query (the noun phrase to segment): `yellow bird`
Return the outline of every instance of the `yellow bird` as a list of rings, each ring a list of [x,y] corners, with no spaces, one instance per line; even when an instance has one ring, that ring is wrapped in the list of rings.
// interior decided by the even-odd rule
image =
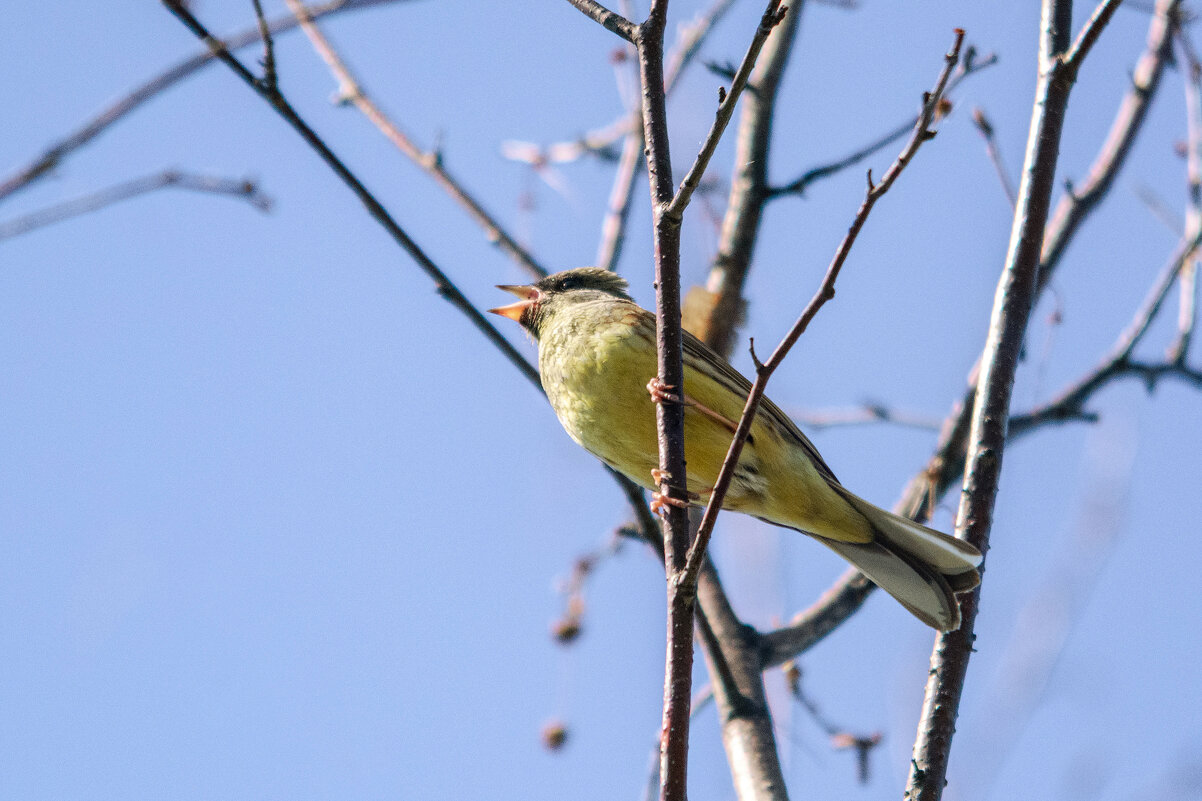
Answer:
[[[556,415],[571,438],[604,462],[646,489],[657,490],[658,452],[653,394],[670,395],[673,389],[656,385],[655,315],[639,307],[626,292],[627,282],[608,270],[586,267],[553,274],[531,285],[497,287],[521,298],[517,303],[489,310],[518,322],[538,342],[540,379]],[[764,396],[723,506],[810,535],[849,561],[926,624],[946,632],[960,627],[960,614],[955,595],[978,585],[981,554],[967,543],[872,505],[843,487],[812,444],[779,408]],[[717,353],[686,331],[683,340],[684,386],[678,397],[685,405],[685,449],[689,498],[704,505],[717,477],[752,384]]]

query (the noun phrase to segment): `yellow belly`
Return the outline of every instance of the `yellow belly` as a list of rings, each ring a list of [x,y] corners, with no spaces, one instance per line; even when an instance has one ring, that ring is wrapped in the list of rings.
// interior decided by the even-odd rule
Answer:
[[[658,371],[652,321],[645,312],[630,304],[610,304],[578,314],[563,314],[540,334],[540,370],[544,389],[563,427],[577,443],[646,489],[658,489],[650,474],[659,464],[655,405],[646,387]],[[758,414],[723,506],[778,524],[846,541],[868,541],[872,536],[866,521],[835,492],[806,455],[766,414]],[[687,487],[704,504],[715,482],[733,435],[732,427],[688,405],[685,411]],[[738,421],[746,398],[746,390],[734,391],[728,382],[692,366],[686,357],[684,393],[727,420]]]

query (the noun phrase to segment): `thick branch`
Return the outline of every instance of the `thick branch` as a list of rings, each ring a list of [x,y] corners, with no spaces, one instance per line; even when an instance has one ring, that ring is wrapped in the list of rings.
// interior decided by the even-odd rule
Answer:
[[[694,597],[682,594],[673,578],[683,567],[689,540],[684,443],[684,409],[680,403],[660,403],[656,405],[661,495],[678,502],[667,506],[664,522],[664,555],[667,584],[668,631],[661,744],[661,797],[667,801],[685,801],[687,794],[687,762],[693,647]],[[667,0],[654,1],[646,22],[639,26],[634,42],[638,52],[642,100],[642,117],[654,222],[654,253],[656,284],[657,371],[660,381],[669,386],[683,387],[683,374],[679,300],[680,226],[663,214],[673,195],[663,72],[663,47],[667,10]]]
[[[1171,40],[1181,0],[1157,0],[1156,12],[1149,26],[1146,49],[1134,70],[1132,88],[1122,100],[1108,136],[1090,170],[1086,182],[1060,201],[1046,229],[1037,293],[1041,295],[1081,223],[1104,198],[1140,130],[1170,54]],[[952,405],[935,450],[925,467],[910,480],[893,511],[924,522],[937,501],[960,479],[980,365],[980,361],[970,370],[964,395]],[[851,571],[842,576],[823,597],[827,599],[798,614],[787,628],[765,635],[766,665],[775,665],[805,651],[856,611],[875,588],[871,583],[865,585],[857,572]]]
[[[636,30],[636,25],[621,15],[608,9],[595,0],[568,0],[569,3],[613,33],[628,41],[633,42]]]
[[[1068,62],[1064,57],[1070,42],[1071,0],[1044,0],[1039,64],[1040,74],[1021,183],[1007,257],[997,289],[971,421],[970,443],[956,533],[986,554],[1002,463],[1013,381],[1026,329],[1037,292],[1039,264],[1067,103],[1080,61]],[[975,637],[974,626],[981,592],[979,587],[961,600],[962,626],[956,631],[937,635],[905,797],[911,801],[939,801],[945,785],[955,721]],[[1096,14],[1087,30],[1101,27]]]

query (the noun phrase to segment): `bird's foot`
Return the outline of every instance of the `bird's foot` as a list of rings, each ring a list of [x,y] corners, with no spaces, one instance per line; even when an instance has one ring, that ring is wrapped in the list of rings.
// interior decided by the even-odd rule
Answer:
[[[659,492],[653,492],[650,507],[651,511],[656,514],[662,514],[666,512],[665,507],[669,505],[679,508],[688,508],[692,501],[697,501],[700,497],[697,493],[685,491],[689,500],[675,498]],[[654,467],[651,471],[651,477],[655,483],[662,486],[671,481],[672,477],[670,472]]]
[[[653,492],[650,507],[652,514],[665,515],[667,511],[666,507],[670,505],[679,508],[687,509],[690,505],[688,501],[676,498],[657,492]]]
[[[709,408],[686,394],[677,394],[673,392],[677,387],[665,384],[656,375],[648,383],[646,388],[655,403],[669,402],[678,403],[693,408],[721,425],[733,434],[737,428],[737,422]]]
[[[664,384],[658,376],[653,376],[645,387],[651,396],[652,400],[657,403],[670,402],[680,404],[685,402],[680,395],[676,395],[673,391],[677,388],[673,385]]]

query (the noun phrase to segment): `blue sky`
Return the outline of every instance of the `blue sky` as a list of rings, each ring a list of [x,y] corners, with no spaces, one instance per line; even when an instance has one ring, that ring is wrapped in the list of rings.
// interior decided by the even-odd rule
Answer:
[[[214,66],[158,98],[0,209],[0,220],[165,167],[258,180],[276,204],[267,216],[238,201],[169,189],[0,244],[0,687],[0,794],[7,798],[586,799],[636,798],[658,730],[663,654],[662,573],[653,555],[629,543],[588,582],[585,636],[565,651],[547,635],[564,602],[556,589],[578,555],[603,545],[628,514],[610,480],[562,432],[545,402],[432,287],[293,134],[225,70]],[[1002,798],[1016,780],[1056,798],[1197,797],[1202,599],[1198,586],[1202,397],[1181,383],[1164,382],[1152,396],[1128,381],[1095,400],[1102,423],[1043,430],[1007,451],[980,626],[952,763],[949,798]],[[1010,225],[1008,207],[967,112],[979,105],[991,115],[1010,171],[1020,165],[1034,80],[1036,5],[867,2],[856,13],[816,4],[807,7],[777,118],[772,176],[779,181],[843,154],[906,118],[935,77],[954,26],[1001,60],[957,91],[955,111],[872,216],[829,305],[773,380],[769,395],[798,413],[875,401],[936,419],[947,413],[981,344]],[[564,3],[412,2],[333,18],[326,26],[373,94],[421,143],[442,142],[447,162],[549,266],[572,267],[592,261],[613,167],[591,161],[559,166],[564,194],[499,155],[500,142],[565,140],[611,120],[623,107],[609,58],[618,41]],[[1048,397],[1095,363],[1130,317],[1177,238],[1136,196],[1146,186],[1181,210],[1185,171],[1172,146],[1185,135],[1181,75],[1170,70],[1136,150],[1102,211],[1087,224],[1034,317],[1014,402],[1019,410]],[[829,717],[855,731],[883,731],[868,785],[769,675],[786,775],[796,796],[897,798],[906,775],[932,634],[882,594],[802,660],[807,690]],[[6,175],[135,85],[197,48],[189,34],[156,3],[20,5],[0,34],[5,124],[0,163]],[[487,309],[506,298],[491,287],[523,278],[449,200],[352,111],[328,105],[335,85],[301,36],[280,38],[277,56],[284,91],[472,300]],[[864,177],[856,169],[770,206],[747,292],[751,323],[743,333],[774,343],[810,296],[860,199]],[[738,612],[765,628],[810,603],[843,569],[838,559],[804,538],[732,514],[721,520],[713,551]],[[1147,13],[1120,9],[1073,93],[1060,164],[1065,177],[1082,175],[1100,144],[1146,34]],[[821,430],[812,437],[844,484],[888,506],[933,447],[933,432],[874,426]],[[710,121],[718,78],[696,68],[670,103],[675,167],[681,175]],[[733,798],[713,712],[694,724],[692,797]],[[647,191],[640,185],[622,270],[645,305],[652,302]],[[702,56],[737,61],[762,9],[744,0],[723,21]],[[703,281],[717,233],[697,204],[684,228],[684,282]],[[1023,655],[1068,632],[1029,717],[1022,682],[1044,675]],[[194,10],[218,32],[249,22],[249,4],[210,0]],[[569,746],[551,755],[538,744],[541,725],[556,717],[571,725]],[[1151,331],[1144,353],[1156,357],[1171,338],[1173,311]],[[715,178],[729,178],[730,142],[715,157]],[[704,6],[677,0],[673,26]],[[935,521],[951,528],[950,500]]]

